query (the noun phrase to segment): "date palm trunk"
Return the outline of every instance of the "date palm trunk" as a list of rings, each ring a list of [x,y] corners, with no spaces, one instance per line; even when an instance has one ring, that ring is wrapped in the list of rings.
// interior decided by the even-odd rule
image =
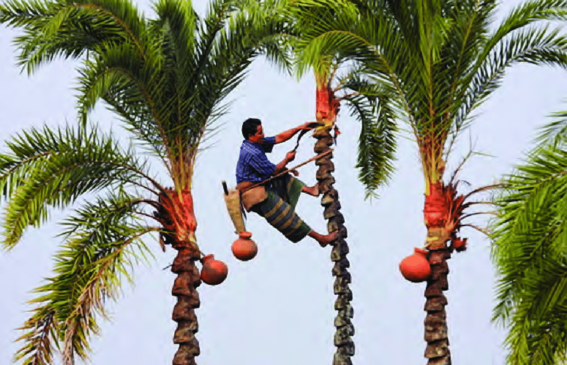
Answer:
[[[201,257],[200,252],[195,239],[196,221],[193,209],[193,202],[190,190],[184,190],[179,194],[171,188],[167,193],[160,196],[160,208],[155,216],[162,222],[164,229],[170,233],[162,235],[163,240],[178,252],[170,270],[177,275],[172,289],[172,295],[176,297],[177,301],[173,309],[172,318],[177,324],[173,339],[174,343],[179,345],[172,362],[173,365],[196,365],[195,359],[200,353],[199,343],[195,335],[198,330],[198,323],[195,310],[200,307],[200,299],[196,288],[201,284],[200,273],[195,263]]]
[[[432,274],[428,280],[425,291],[426,303],[424,309],[427,313],[424,322],[425,331],[424,338],[427,343],[425,356],[428,360],[427,365],[451,365],[451,357],[449,346],[446,306],[448,302],[443,292],[448,290],[448,277],[449,269],[447,261],[451,256],[452,248],[448,246],[448,240],[457,240],[455,233],[458,226],[458,218],[462,211],[462,197],[456,197],[456,188],[452,186],[446,186],[441,182],[431,183],[425,200],[424,215],[427,232],[427,240],[426,245],[429,250],[428,259],[431,266]]]
[[[449,249],[445,249],[431,250],[429,254],[429,260],[431,267],[432,273],[430,278],[427,282],[425,293],[426,300],[425,309],[427,313],[424,323],[425,331],[424,337],[427,344],[425,352],[425,356],[428,360],[427,365],[451,365],[451,356],[449,348],[448,331],[446,312],[445,307],[448,303],[443,291],[448,290],[448,276],[449,270],[447,262],[451,255]]]
[[[349,286],[351,282],[351,276],[348,270],[350,264],[347,258],[349,248],[346,241],[347,233],[344,223],[344,218],[340,211],[340,205],[338,191],[333,187],[335,180],[332,175],[334,168],[331,153],[325,157],[316,161],[318,168],[316,175],[319,185],[320,191],[323,195],[320,203],[324,208],[324,218],[328,220],[328,232],[338,231],[342,233],[331,253],[331,259],[334,264],[332,273],[335,277],[334,292],[337,296],[335,303],[335,308],[338,312],[334,322],[336,329],[334,337],[334,343],[337,348],[333,360],[333,365],[352,365],[351,357],[355,354],[355,347],[352,338],[354,334],[354,327],[351,320],[353,316],[353,308],[351,304],[352,292]],[[317,87],[317,121],[326,126],[319,127],[313,132],[313,137],[317,139],[314,150],[318,154],[328,151],[333,144],[333,138],[330,133],[336,119],[339,105],[328,84]]]
[[[172,318],[177,324],[173,340],[174,343],[179,345],[174,357],[172,365],[196,365],[195,359],[200,353],[200,347],[195,335],[198,330],[198,323],[195,311],[200,305],[200,299],[196,288],[201,284],[200,273],[194,262],[199,259],[198,250],[196,255],[193,249],[182,247],[184,248],[176,248],[178,252],[171,269],[177,276],[173,285],[172,294],[178,298],[172,314]]]

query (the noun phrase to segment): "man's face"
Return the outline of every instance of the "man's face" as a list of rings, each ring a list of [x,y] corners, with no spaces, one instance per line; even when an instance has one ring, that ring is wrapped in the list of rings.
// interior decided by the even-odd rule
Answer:
[[[262,142],[264,138],[264,134],[263,130],[262,125],[258,125],[257,128],[256,134],[249,136],[249,138],[248,140],[253,143],[262,143]]]

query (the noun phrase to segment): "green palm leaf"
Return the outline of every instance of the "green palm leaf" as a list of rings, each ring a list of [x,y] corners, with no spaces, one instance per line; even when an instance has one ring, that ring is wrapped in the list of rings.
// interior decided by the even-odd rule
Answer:
[[[498,271],[497,304],[494,310],[494,320],[502,324],[509,330],[506,342],[508,349],[508,364],[555,364],[559,360],[564,361],[567,350],[567,339],[564,334],[564,329],[567,324],[567,254],[567,169],[566,134],[545,141],[532,151],[527,161],[512,174],[507,177],[507,189],[498,197],[499,215],[495,223],[493,258]],[[559,124],[555,122],[545,128],[543,134]]]
[[[23,360],[25,364],[49,363],[54,344],[61,347],[65,363],[72,363],[75,354],[85,360],[90,349],[88,343],[90,336],[100,333],[97,321],[97,316],[105,316],[104,304],[107,299],[116,299],[120,288],[125,279],[131,282],[130,272],[139,260],[146,260],[149,250],[140,238],[145,234],[158,229],[141,225],[136,221],[142,200],[123,192],[119,192],[86,204],[64,223],[66,229],[62,234],[65,238],[65,242],[60,251],[55,254],[55,275],[35,291],[40,295],[29,303],[39,304],[22,329],[26,332],[18,339],[25,341],[25,345],[16,355],[16,360]]]
[[[106,0],[94,1],[53,1],[45,3],[33,2],[9,1],[0,6],[0,22],[17,27],[24,27],[25,32],[24,36],[18,37],[15,42],[21,51],[19,58],[20,65],[25,67],[30,73],[35,71],[41,64],[51,61],[55,57],[60,56],[77,58],[89,50],[95,50],[105,49],[112,44],[121,43],[127,40],[134,44],[139,51],[143,52],[144,23],[140,19],[140,12],[129,2]]]
[[[497,6],[495,1],[395,1],[302,0],[294,3],[294,11],[307,19],[306,24],[312,25],[296,43],[300,50],[300,69],[304,70],[319,57],[333,54],[364,67],[366,73],[374,75],[377,82],[396,91],[396,100],[410,125],[420,146],[426,180],[439,181],[443,156],[448,154],[455,139],[472,120],[472,112],[500,85],[506,68],[518,62],[563,67],[567,65],[565,36],[556,29],[546,27],[527,27],[539,22],[553,20],[566,20],[567,1],[549,0],[531,1],[514,9],[493,32],[488,31]]]
[[[51,131],[45,126],[42,131],[34,130],[19,136],[9,146],[12,151],[12,155],[3,156],[4,161],[11,161],[0,166],[0,181],[5,181],[11,193],[4,222],[5,233],[4,244],[5,249],[12,249],[20,239],[25,229],[30,226],[38,226],[48,218],[48,207],[63,208],[73,203],[80,195],[133,181],[140,181],[145,175],[142,171],[146,168],[136,160],[131,153],[124,153],[113,139],[98,135],[96,131],[89,133],[68,128],[64,131]],[[39,152],[44,154],[39,163],[29,164]],[[51,149],[42,152],[40,147],[49,143],[53,144]],[[15,183],[19,186],[14,189]]]
[[[541,131],[536,140],[539,144],[550,143],[556,146],[561,143],[563,136],[567,135],[567,112],[561,112],[553,114],[554,120],[546,125]]]
[[[395,159],[396,144],[395,135],[397,128],[395,120],[400,113],[396,104],[395,91],[387,84],[380,84],[366,81],[357,76],[351,76],[343,83],[344,87],[354,91],[357,93],[346,97],[347,106],[351,109],[351,115],[361,121],[361,132],[359,138],[357,166],[360,170],[359,179],[366,187],[366,197],[377,197],[375,191],[383,184],[387,182],[394,169],[393,163]]]

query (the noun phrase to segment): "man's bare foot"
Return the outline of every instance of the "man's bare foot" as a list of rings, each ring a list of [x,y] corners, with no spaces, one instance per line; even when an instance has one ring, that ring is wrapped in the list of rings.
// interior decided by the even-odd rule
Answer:
[[[317,240],[321,247],[324,247],[330,244],[333,245],[333,242],[337,240],[339,237],[339,231],[334,231],[326,235],[322,235],[312,230],[313,231],[309,232],[309,236]]]
[[[302,189],[302,191],[313,196],[317,197],[320,195],[319,184],[320,183],[318,183],[311,187],[304,186]]]

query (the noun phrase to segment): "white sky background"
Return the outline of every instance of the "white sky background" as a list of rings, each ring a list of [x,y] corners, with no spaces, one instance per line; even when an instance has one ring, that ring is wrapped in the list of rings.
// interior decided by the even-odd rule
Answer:
[[[194,196],[198,224],[197,237],[203,252],[214,254],[229,266],[229,276],[223,285],[212,287],[203,284],[200,288],[202,306],[198,311],[201,353],[197,363],[209,365],[330,365],[335,348],[333,343],[334,295],[329,248],[322,249],[309,237],[294,246],[257,215],[250,215],[247,225],[259,247],[258,257],[249,262],[240,262],[231,255],[230,246],[236,237],[222,198],[221,180],[227,180],[234,186],[234,173],[241,139],[241,122],[248,117],[261,117],[267,135],[273,135],[315,118],[315,89],[313,77],[307,76],[300,82],[281,73],[261,59],[253,64],[249,76],[232,96],[235,101],[218,134],[213,139],[215,145],[200,155],[195,173]],[[356,352],[354,364],[424,364],[424,284],[413,284],[404,280],[398,270],[399,261],[422,245],[425,239],[422,210],[424,185],[415,144],[405,139],[399,139],[397,170],[389,186],[381,188],[381,200],[364,201],[364,188],[357,180],[356,155],[359,126],[344,107],[338,122],[342,132],[335,153],[336,183],[349,234],[354,314]],[[473,127],[462,137],[449,165],[449,173],[469,149],[469,139],[476,141],[475,149],[495,157],[476,157],[467,164],[460,177],[476,187],[489,184],[512,167],[530,147],[538,127],[547,122],[549,113],[567,109],[567,74],[557,69],[517,66],[507,74],[504,84],[483,107]],[[138,266],[135,272],[136,287],[125,285],[124,296],[115,304],[111,304],[112,322],[102,322],[102,336],[93,340],[92,363],[98,365],[130,364],[151,365],[170,363],[176,347],[171,343],[175,324],[170,318],[174,300],[170,293],[174,275],[163,267],[171,263],[175,251],[160,252],[157,242],[147,240],[157,256],[151,266]],[[476,231],[465,229],[462,236],[469,237],[469,250],[450,259],[448,322],[452,355],[455,365],[504,364],[503,331],[491,324],[494,279],[489,241]],[[0,30],[0,141],[4,141],[22,129],[46,124],[53,126],[75,121],[76,62],[58,60],[29,77],[15,66],[16,53],[10,42],[17,33],[2,26]],[[0,255],[0,365],[8,365],[19,345],[13,342],[32,307],[24,303],[35,296],[30,292],[51,274],[53,255],[61,242],[56,236],[60,228],[52,222],[39,229],[29,229],[15,250]],[[303,195],[297,211],[313,228],[321,232],[326,229],[318,199]],[[101,104],[91,116],[105,130],[111,128],[126,143],[129,137],[111,113]],[[313,138],[302,138],[295,164],[313,156]],[[295,139],[277,147],[269,158],[277,164],[294,145]],[[308,184],[315,183],[315,165],[300,168],[300,178]],[[206,1],[197,1],[195,7],[202,13]],[[149,3],[145,1],[139,7],[149,15]],[[61,219],[66,213],[53,212],[53,221]],[[521,1],[505,1],[504,10]],[[168,182],[161,173],[161,182]]]

